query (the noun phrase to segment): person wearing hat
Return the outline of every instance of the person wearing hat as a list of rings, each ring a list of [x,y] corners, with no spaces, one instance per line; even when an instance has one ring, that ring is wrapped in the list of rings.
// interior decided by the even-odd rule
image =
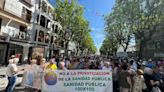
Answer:
[[[57,65],[55,63],[54,59],[50,59],[49,63],[46,68],[46,69],[50,70],[48,69],[53,70],[57,70]]]
[[[133,78],[133,83],[134,81],[133,88],[132,92],[143,92],[141,91],[147,88],[145,82],[145,80],[143,76],[144,73],[143,72],[141,69],[138,69],[136,72],[136,74]]]
[[[10,59],[9,62],[8,67],[7,65],[7,70],[6,74],[8,77],[8,84],[5,90],[5,92],[13,92],[13,91],[15,87],[17,76],[17,74],[18,72],[24,70],[22,69],[18,69],[17,65],[18,59],[16,58],[12,58],[14,59]]]

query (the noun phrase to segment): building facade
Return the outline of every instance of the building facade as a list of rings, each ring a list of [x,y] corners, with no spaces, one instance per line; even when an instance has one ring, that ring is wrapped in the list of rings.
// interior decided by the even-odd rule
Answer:
[[[0,55],[1,55],[0,59],[0,63],[3,64],[7,63],[8,60],[11,55],[17,55],[22,61],[23,53],[26,49],[25,50],[24,46],[27,46],[28,41],[29,43],[30,37],[28,33],[32,30],[30,30],[29,26],[32,14],[31,10],[32,4],[31,6],[30,0],[0,0]]]
[[[61,29],[62,29],[61,25],[58,22],[54,21],[53,11],[54,7],[50,4],[48,0],[0,0],[0,56],[1,54],[0,60],[0,64],[7,64],[8,60],[11,55],[15,55],[20,58],[20,63],[22,63],[30,58],[31,58],[34,53],[38,53],[42,55],[48,59],[54,52],[60,48],[60,33],[62,33]]]
[[[48,0],[32,0],[32,6],[33,4],[32,10],[33,12],[31,21],[31,25],[30,25],[33,31],[32,30],[30,34],[31,36],[31,44],[29,52],[29,57],[33,57],[30,55],[36,54],[40,54],[47,58],[48,60],[54,53],[58,53],[61,47],[61,42],[60,44],[61,39],[60,38],[60,34],[62,34],[62,28],[60,24],[61,23],[56,22],[54,17],[55,13],[53,12],[54,8],[50,3]]]
[[[147,43],[145,48],[142,54],[143,56],[143,57],[147,58],[160,59],[164,58],[164,47],[163,49],[164,45],[164,29],[163,31],[164,27],[162,25],[159,30],[153,34],[151,38]]]

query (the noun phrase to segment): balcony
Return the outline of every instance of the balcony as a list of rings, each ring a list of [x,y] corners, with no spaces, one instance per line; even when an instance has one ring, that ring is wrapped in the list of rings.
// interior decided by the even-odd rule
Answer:
[[[10,40],[14,41],[27,42],[30,40],[30,35],[23,31],[20,31],[19,29],[19,33],[9,37],[12,39]]]
[[[27,32],[27,27],[21,26],[20,25],[19,33],[15,34],[16,35],[10,38],[13,38],[15,40],[20,40],[29,41],[30,40],[30,36]]]

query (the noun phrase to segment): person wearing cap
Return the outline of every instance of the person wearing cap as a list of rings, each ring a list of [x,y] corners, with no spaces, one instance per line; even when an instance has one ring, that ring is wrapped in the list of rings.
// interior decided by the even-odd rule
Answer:
[[[14,59],[10,59],[9,62],[8,67],[7,65],[7,70],[6,74],[8,77],[8,84],[5,90],[5,92],[13,92],[13,91],[15,87],[17,77],[17,73],[22,70],[18,70],[18,68],[16,64],[17,64],[18,60],[17,58],[12,58]]]
[[[53,70],[57,70],[57,68],[56,64],[53,63],[55,63],[53,59],[50,59],[49,63],[46,68],[47,69]]]
[[[143,76],[144,73],[143,72],[141,69],[138,69],[136,72],[136,74],[133,78],[133,83],[134,81],[133,85],[133,89],[132,92],[142,92],[142,90],[145,90],[147,88],[145,82],[145,80]]]

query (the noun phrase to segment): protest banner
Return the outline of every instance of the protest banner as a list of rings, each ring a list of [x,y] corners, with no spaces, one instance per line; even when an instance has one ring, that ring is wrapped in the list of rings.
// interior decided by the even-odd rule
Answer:
[[[42,82],[43,72],[44,71],[39,70],[37,66],[34,66],[36,67],[32,67],[35,69],[30,69],[24,72],[22,81],[22,85],[29,88],[40,89],[41,89]]]
[[[112,71],[111,73],[109,70],[64,70],[66,71],[61,70],[57,70],[55,71],[50,71],[46,72],[43,74],[42,83],[42,92],[113,92]]]

